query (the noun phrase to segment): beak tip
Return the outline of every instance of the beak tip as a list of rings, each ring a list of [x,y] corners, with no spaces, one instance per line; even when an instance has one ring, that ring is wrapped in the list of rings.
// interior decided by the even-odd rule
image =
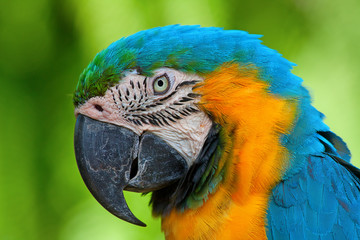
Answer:
[[[147,227],[148,226],[144,223],[140,221],[139,224],[136,225],[143,227]]]
[[[132,224],[143,227],[144,227],[148,226],[143,222],[134,216],[133,215],[130,217],[129,218],[125,217],[124,216],[123,214],[119,214],[119,215],[113,212],[111,212],[112,214],[120,219]]]

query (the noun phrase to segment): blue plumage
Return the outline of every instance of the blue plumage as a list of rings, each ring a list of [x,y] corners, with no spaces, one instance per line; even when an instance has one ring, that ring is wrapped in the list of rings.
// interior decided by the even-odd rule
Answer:
[[[290,156],[288,168],[282,177],[282,181],[272,190],[267,215],[267,234],[269,239],[360,239],[360,171],[349,165],[350,153],[345,144],[340,138],[330,131],[329,127],[323,123],[324,115],[311,106],[311,99],[309,93],[302,85],[302,80],[290,72],[294,64],[281,57],[279,53],[262,45],[258,35],[251,35],[245,32],[236,30],[225,31],[220,28],[201,28],[197,26],[187,26],[173,25],[139,32],[126,38],[120,39],[98,54],[81,75],[74,97],[74,102],[77,107],[92,97],[103,95],[108,88],[118,82],[124,70],[136,68],[140,73],[147,76],[152,75],[152,71],[161,67],[174,68],[187,73],[195,73],[203,77],[212,72],[225,63],[232,62],[248,67],[257,69],[259,79],[269,83],[269,93],[286,100],[296,102],[297,107],[296,116],[291,132],[281,138],[282,145],[287,148]]]
[[[325,132],[316,135],[319,140],[317,142],[322,144],[324,148],[324,152],[313,155],[308,155],[302,169],[297,173],[290,176],[275,187],[272,192],[267,217],[267,234],[269,239],[346,239],[351,240],[360,239],[360,179],[348,169],[346,160],[348,161],[350,157],[349,152],[345,145],[340,138],[331,132]],[[340,159],[342,156],[345,160]]]
[[[136,68],[144,75],[151,75],[153,70],[162,67],[174,68],[184,72],[193,73],[203,76],[212,72],[227,62],[233,62],[243,66],[255,67],[259,73],[258,78],[269,83],[269,91],[273,94],[292,101],[297,101],[297,123],[291,134],[284,136],[282,140],[284,146],[288,148],[292,155],[289,171],[286,175],[290,175],[303,165],[304,156],[321,151],[323,147],[319,145],[313,135],[317,131],[328,131],[329,129],[322,121],[323,115],[311,106],[311,100],[308,92],[301,84],[303,80],[290,72],[294,64],[283,58],[278,52],[263,45],[259,39],[260,35],[253,35],[243,31],[235,30],[229,30],[225,31],[221,28],[202,28],[198,26],[190,26],[172,25],[164,27],[160,27],[142,31],[112,43],[109,47],[100,52],[82,73],[74,95],[74,105],[80,105],[91,97],[103,95],[108,87],[114,85],[121,77],[122,72],[127,69]]]
[[[283,96],[294,97],[298,95],[302,80],[289,72],[294,64],[285,59],[276,51],[262,45],[258,35],[249,34],[245,31],[233,30],[225,31],[221,28],[202,28],[198,26],[191,26],[171,25],[142,31],[114,42],[107,48],[96,55],[94,59],[81,74],[74,98],[75,105],[81,104],[91,97],[102,95],[109,85],[115,84],[116,79],[121,78],[121,73],[127,69],[136,68],[146,75],[151,75],[153,70],[160,67],[168,67],[201,75],[210,73],[226,62],[235,62],[243,66],[251,65],[259,69],[259,78],[270,83],[270,91]],[[301,94],[307,95],[307,91]]]

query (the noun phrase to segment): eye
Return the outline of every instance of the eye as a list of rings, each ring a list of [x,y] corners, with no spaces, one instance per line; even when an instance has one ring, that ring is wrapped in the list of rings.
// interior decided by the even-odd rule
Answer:
[[[153,87],[155,95],[163,94],[167,92],[168,91],[170,87],[170,83],[169,78],[167,75],[167,73],[156,78],[153,83]]]

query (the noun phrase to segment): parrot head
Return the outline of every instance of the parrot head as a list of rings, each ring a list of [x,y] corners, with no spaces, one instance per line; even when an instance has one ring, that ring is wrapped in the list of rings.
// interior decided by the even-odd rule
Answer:
[[[110,86],[103,96],[92,97],[76,109],[77,120],[75,134],[75,147],[78,164],[84,180],[95,197],[104,207],[117,216],[130,222],[141,225],[128,209],[122,194],[122,189],[138,192],[146,193],[164,188],[184,177],[198,156],[212,127],[212,122],[206,114],[198,109],[197,105],[198,97],[192,91],[193,86],[201,80],[198,75],[188,74],[169,68],[159,68],[149,77],[141,74],[136,70],[132,70],[122,73],[121,80],[114,86]]]
[[[293,65],[275,51],[261,45],[258,35],[251,35],[242,31],[174,25],[146,30],[112,43],[109,47],[97,54],[81,75],[74,94],[75,115],[77,119],[75,130],[75,152],[78,166],[83,179],[90,191],[100,204],[117,217],[134,224],[145,226],[129,209],[123,195],[123,190],[145,193],[152,192],[152,200],[153,212],[158,215],[168,214],[172,209],[184,210],[201,206],[217,188],[219,184],[229,178],[235,179],[231,169],[231,152],[235,145],[235,141],[244,143],[250,138],[258,138],[261,146],[261,134],[274,136],[274,143],[264,142],[264,148],[273,148],[277,152],[286,147],[295,160],[298,146],[307,147],[304,142],[294,144],[300,134],[305,136],[314,129],[310,127],[304,129],[304,125],[314,126],[319,125],[318,129],[326,129],[321,120],[321,114],[311,107],[308,93],[301,85],[301,79],[290,73]],[[264,169],[269,172],[281,170],[286,175],[285,167],[279,165],[273,168],[264,164]],[[301,123],[302,132],[297,132],[296,126]],[[287,161],[286,166],[296,165]]]

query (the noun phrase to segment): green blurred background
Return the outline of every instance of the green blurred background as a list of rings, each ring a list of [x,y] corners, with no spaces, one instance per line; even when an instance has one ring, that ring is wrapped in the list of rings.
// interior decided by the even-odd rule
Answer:
[[[326,123],[347,142],[353,154],[355,164],[360,167],[360,131],[357,123],[360,116],[360,40],[360,0],[354,0],[287,0],[226,1],[222,0],[161,0],[157,1],[133,0],[74,1],[66,0],[35,0],[31,1],[13,0],[0,3],[0,182],[0,240],[46,240],[109,240],[132,239],[163,239],[159,220],[152,220],[147,197],[127,193],[128,202],[135,215],[148,224],[147,228],[137,227],[117,219],[102,208],[92,197],[83,183],[77,169],[73,151],[73,131],[75,120],[73,115],[72,94],[80,73],[96,53],[118,39],[144,29],[171,24],[199,24],[203,26],[218,26],[227,29],[240,29],[263,35],[264,44],[279,51],[289,60],[298,64],[294,72],[303,78],[313,94],[315,106],[327,116]]]

